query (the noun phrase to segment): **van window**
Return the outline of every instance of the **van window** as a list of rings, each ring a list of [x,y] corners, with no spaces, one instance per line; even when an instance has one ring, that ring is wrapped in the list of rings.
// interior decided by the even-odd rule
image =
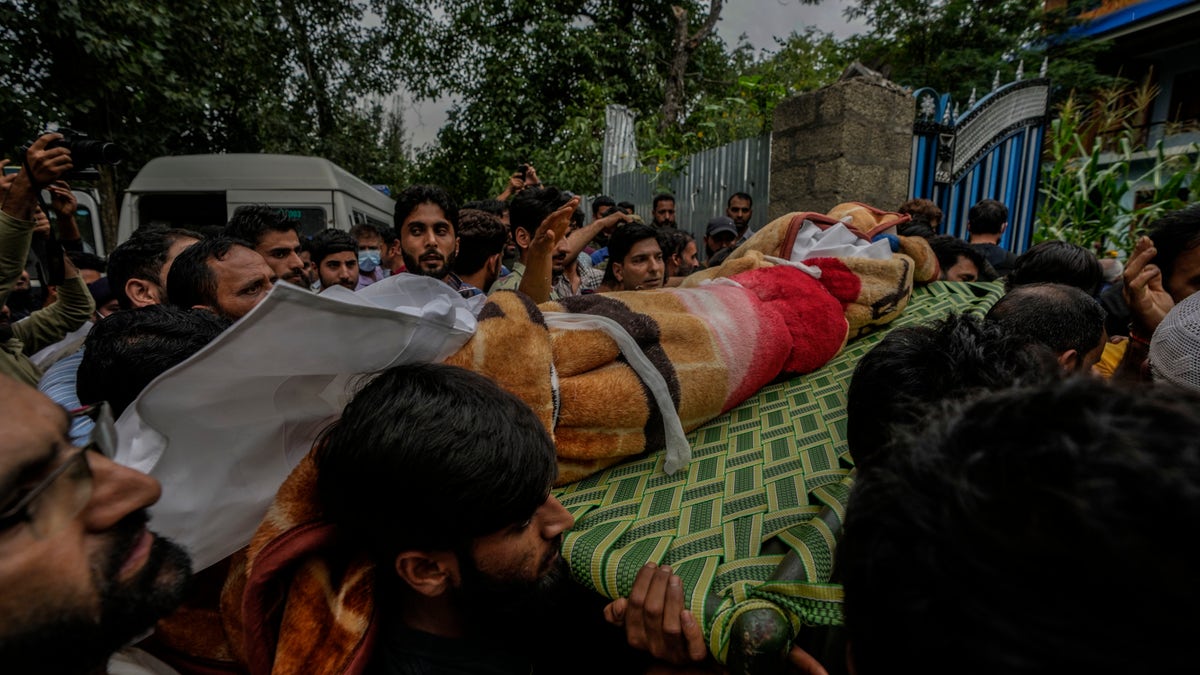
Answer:
[[[171,194],[156,193],[141,195],[137,203],[139,226],[156,225],[197,230],[207,226],[224,226],[227,221],[226,202],[224,193],[194,194]]]
[[[99,216],[96,214],[92,214],[91,210],[88,206],[79,205],[74,216],[83,241],[85,250],[89,252],[95,253],[96,249],[95,244],[95,231],[93,219]]]
[[[356,209],[352,209],[352,220],[354,225],[365,224],[369,224],[373,226],[377,229],[388,228],[392,227],[392,225],[370,215]]]
[[[298,221],[300,234],[301,237],[311,237],[329,227],[327,215],[325,209],[319,206],[279,206],[279,211],[290,220]]]

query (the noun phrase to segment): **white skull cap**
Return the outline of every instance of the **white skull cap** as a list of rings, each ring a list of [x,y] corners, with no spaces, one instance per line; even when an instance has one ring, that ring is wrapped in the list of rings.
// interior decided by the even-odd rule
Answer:
[[[1196,293],[1178,303],[1166,316],[1153,335],[1149,350],[1149,363],[1154,379],[1168,382],[1195,392],[1200,392],[1200,293]]]

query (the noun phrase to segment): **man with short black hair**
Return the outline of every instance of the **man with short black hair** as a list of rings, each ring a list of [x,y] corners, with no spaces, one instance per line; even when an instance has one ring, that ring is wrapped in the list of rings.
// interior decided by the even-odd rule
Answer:
[[[1091,378],[1069,378],[1053,385],[1007,390],[959,405],[941,418],[901,434],[870,466],[858,468],[837,553],[838,576],[845,590],[845,625],[851,673],[871,675],[915,669],[933,675],[1186,673],[1195,669],[1200,596],[1200,551],[1192,537],[1180,535],[1200,527],[1200,397],[1176,390],[1117,391]],[[1101,590],[1113,585],[1113,570],[1123,570],[1120,600]]]
[[[190,574],[190,561],[183,549],[148,530],[146,509],[158,500],[161,490],[156,480],[112,461],[114,434],[112,416],[100,407],[69,413],[28,386],[0,374],[0,504],[0,588],[0,662],[8,673],[101,673],[112,654],[151,629],[156,620],[171,612],[182,600]],[[94,416],[105,433],[97,433],[80,445],[73,445],[66,435],[74,417]],[[126,662],[140,651],[124,649],[120,657]],[[135,672],[170,672],[159,662],[156,669]],[[134,662],[155,661],[147,656]]]
[[[1063,284],[1036,283],[1021,285],[1011,290],[988,311],[987,320],[996,325],[1007,334],[1027,338],[1050,349],[1056,356],[1059,363],[1065,371],[1087,373],[1098,362],[1107,342],[1104,326],[1104,313],[1098,302],[1081,289]]]
[[[130,238],[116,247],[108,256],[107,271],[110,288],[116,298],[121,309],[127,309],[165,303],[167,299],[166,284],[168,275],[174,261],[182,251],[201,240],[202,236],[196,232],[180,229],[141,228],[133,232]]]
[[[395,228],[400,239],[400,247],[407,273],[435,278],[444,282],[465,298],[481,295],[481,290],[465,282],[454,273],[454,263],[459,250],[459,239],[456,231],[459,213],[459,207],[443,188],[431,185],[412,185],[401,191],[397,198],[395,212]]]
[[[613,663],[621,635],[598,621],[600,615],[623,628],[630,645],[645,645],[655,656],[683,663],[703,659],[707,652],[698,622],[683,606],[682,588],[668,568],[644,567],[635,583],[634,600],[612,602],[603,610],[596,604],[589,629],[579,634],[580,621],[563,613],[580,613],[580,604],[563,598],[572,588],[560,551],[563,536],[575,519],[550,492],[557,475],[555,448],[540,421],[524,402],[481,375],[441,364],[415,364],[387,369],[360,390],[318,444],[315,454],[317,493],[324,516],[334,525],[349,552],[365,553],[376,565],[375,601],[378,639],[370,661],[373,672],[521,673],[562,670],[565,652],[587,653],[587,663],[576,664],[581,672],[629,672],[629,664]],[[611,641],[604,648],[596,648],[598,635]],[[679,608],[674,616],[662,608]]]
[[[1048,283],[1065,284],[1079,288],[1092,296],[1096,295],[1103,280],[1103,273],[1100,262],[1092,252],[1079,245],[1064,241],[1053,240],[1039,243],[1017,257],[1012,270],[1005,280],[1006,288],[1010,290],[1018,286],[1036,283]]]
[[[454,271],[464,283],[480,289],[486,293],[499,276],[504,246],[508,238],[508,233],[498,217],[484,211],[471,209],[462,209],[459,214],[459,254],[455,260]]]
[[[940,281],[993,281],[992,269],[977,248],[956,237],[945,235],[931,237],[928,242],[938,261],[941,273]]]
[[[752,216],[752,197],[746,192],[737,192],[730,196],[727,202],[727,207],[725,215],[733,221],[737,230],[738,236],[737,245],[749,239],[754,233],[749,227],[749,222]]]
[[[234,212],[224,231],[224,235],[230,238],[250,243],[254,251],[261,255],[278,279],[306,288],[303,262],[300,256],[301,247],[298,232],[299,222],[286,217],[282,210],[265,204],[241,205]]]
[[[316,271],[320,291],[338,284],[352,291],[357,289],[359,272],[358,267],[357,242],[346,232],[330,227],[314,236],[310,246],[312,263]]]
[[[272,288],[276,279],[274,272],[259,254],[245,242],[222,236],[203,240],[185,250],[175,261],[168,276],[168,296],[172,305],[185,309],[195,308],[208,310],[234,322],[246,314],[265,298]]]
[[[1001,202],[990,199],[983,199],[968,210],[968,222],[969,242],[988,262],[999,276],[1004,277],[1011,271],[1016,259],[1016,255],[998,245],[1008,224],[1009,209]]]
[[[615,200],[611,197],[606,195],[597,195],[592,201],[591,206],[592,220],[598,220],[603,214],[607,213],[607,210],[616,206]]]
[[[206,310],[184,309],[168,305],[154,305],[115,313],[111,320],[100,321],[87,337],[85,353],[79,367],[77,386],[80,402],[85,405],[107,401],[115,417],[119,417],[149,383],[159,375],[190,357],[214,339],[231,324],[229,320]]]
[[[631,222],[617,227],[610,239],[610,261],[604,273],[603,291],[625,291],[648,290],[660,288],[664,285],[666,271],[663,254],[658,242],[658,234],[661,230],[636,222]]]
[[[667,193],[663,193],[655,196],[652,203],[652,211],[653,223],[654,227],[676,226],[676,201],[673,195]]]

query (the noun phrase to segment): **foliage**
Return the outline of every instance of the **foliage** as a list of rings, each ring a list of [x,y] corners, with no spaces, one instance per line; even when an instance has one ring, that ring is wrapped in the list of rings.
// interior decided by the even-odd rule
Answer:
[[[1045,36],[1058,35],[1073,23],[1073,17],[1085,0],[1072,1],[1065,10],[1045,11],[1043,0],[996,0],[988,3],[975,0],[859,0],[845,11],[848,18],[865,20],[872,29],[866,34],[848,39],[846,49],[865,65],[881,71],[898,83],[914,88],[928,86],[966,102],[973,89],[980,94],[989,91],[998,71],[1002,82],[1010,81],[1018,64],[1023,62],[1027,73],[1036,72],[1044,59],[1048,59],[1048,74],[1063,98],[1072,91],[1089,91],[1112,81],[1095,70],[1095,57],[1105,49],[1105,44],[1082,40],[1048,41]]]
[[[1195,194],[1200,188],[1200,147],[1192,146],[1193,160],[1185,154],[1168,154],[1160,140],[1148,148],[1139,120],[1144,111],[1141,104],[1156,93],[1148,80],[1140,87],[1122,86],[1102,91],[1089,104],[1081,105],[1072,96],[1063,103],[1047,137],[1048,163],[1043,166],[1042,190],[1044,201],[1038,212],[1038,229],[1034,240],[1061,239],[1107,252],[1128,251],[1146,226],[1165,213],[1187,205],[1180,197],[1186,189]]]
[[[368,102],[371,95],[387,93],[395,84],[384,64],[394,50],[384,40],[382,28],[366,25],[367,7],[353,0],[211,0],[201,3],[165,3],[148,0],[13,0],[0,6],[0,144],[9,150],[31,138],[50,121],[122,144],[129,157],[122,165],[102,173],[101,189],[105,193],[106,229],[114,235],[118,194],[147,159],[166,154],[276,150],[324,156],[355,170],[376,169],[393,175],[365,176],[379,182],[393,182],[402,174],[400,157],[380,158],[380,136],[387,113]]]

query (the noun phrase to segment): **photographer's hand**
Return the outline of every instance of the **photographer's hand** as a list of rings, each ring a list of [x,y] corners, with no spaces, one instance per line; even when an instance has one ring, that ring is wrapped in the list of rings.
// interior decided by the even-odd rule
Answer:
[[[52,196],[50,207],[56,212],[56,221],[58,226],[57,237],[59,241],[65,244],[78,241],[82,238],[75,217],[78,206],[77,200],[68,183],[60,180],[49,186],[48,189]]]
[[[497,196],[497,200],[502,201],[506,201],[525,187],[525,183],[520,173],[513,173],[505,189],[501,194]]]
[[[527,164],[527,170],[525,175],[524,186],[527,187],[541,187],[541,182],[533,165]]]
[[[20,220],[29,220],[33,209],[37,204],[37,193],[45,186],[55,181],[73,167],[70,152],[65,147],[45,148],[49,143],[62,138],[60,134],[50,133],[43,135],[31,144],[26,152],[21,170],[0,197],[0,209],[9,215]]]

